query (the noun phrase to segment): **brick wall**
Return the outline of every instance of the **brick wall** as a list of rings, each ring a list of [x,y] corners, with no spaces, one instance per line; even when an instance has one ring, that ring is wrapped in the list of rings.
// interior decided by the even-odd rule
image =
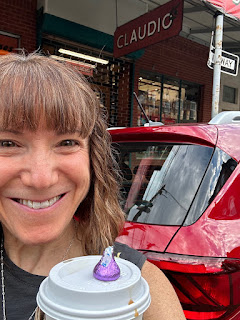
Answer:
[[[198,115],[198,122],[206,122],[210,120],[211,116],[212,90],[212,81],[213,71],[207,67],[208,51],[207,47],[199,44],[187,39],[177,36],[146,48],[143,56],[139,59],[137,61],[135,65],[135,77],[134,90],[138,92],[138,79],[140,70],[155,72],[196,83],[202,85],[201,100],[200,111]],[[134,100],[134,109],[133,114],[135,115],[133,123],[135,126],[137,122],[136,116],[137,114],[137,105]]]
[[[22,36],[21,37],[20,42],[20,47],[26,49],[27,52],[33,52],[36,48],[36,37],[37,7],[37,0],[0,0],[0,30]]]

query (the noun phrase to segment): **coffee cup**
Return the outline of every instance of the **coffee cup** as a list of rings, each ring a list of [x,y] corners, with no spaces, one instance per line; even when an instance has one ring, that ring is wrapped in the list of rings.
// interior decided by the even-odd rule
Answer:
[[[39,307],[45,314],[47,320],[133,320],[141,320],[144,313],[150,305],[150,299],[149,286],[142,276],[138,267],[129,261],[119,258],[114,258],[120,269],[120,277],[114,281],[103,281],[96,279],[93,275],[94,268],[101,258],[101,256],[91,256],[78,257],[61,262],[52,268],[47,278],[41,283],[37,297],[37,303]]]

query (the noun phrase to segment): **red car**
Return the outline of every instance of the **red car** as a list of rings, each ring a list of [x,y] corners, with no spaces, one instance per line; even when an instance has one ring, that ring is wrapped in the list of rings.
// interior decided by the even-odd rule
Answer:
[[[187,319],[240,319],[240,163],[240,124],[218,124],[218,120],[213,119],[210,124],[178,125],[169,125],[116,129],[110,131],[123,177],[122,192],[122,205],[126,213],[126,225],[118,240],[144,253],[150,261],[162,269],[173,285],[181,302]],[[216,117],[223,123],[225,117],[230,115],[225,113]],[[234,116],[238,123],[240,116],[235,111]]]

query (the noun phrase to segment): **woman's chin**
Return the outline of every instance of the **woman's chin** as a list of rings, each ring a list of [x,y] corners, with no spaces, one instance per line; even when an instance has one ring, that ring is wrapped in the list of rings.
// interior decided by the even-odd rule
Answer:
[[[23,236],[19,236],[19,240],[26,245],[34,246],[47,244],[55,241],[61,236],[57,235],[52,234],[54,233],[49,234],[45,233],[44,234],[34,233],[35,234],[30,234]]]

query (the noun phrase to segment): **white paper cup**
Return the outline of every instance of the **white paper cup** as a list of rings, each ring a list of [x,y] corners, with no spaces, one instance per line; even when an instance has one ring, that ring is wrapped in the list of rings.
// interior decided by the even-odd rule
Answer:
[[[46,315],[46,320],[121,320],[142,319],[143,314],[150,305],[150,298],[149,287],[146,281],[142,278],[139,268],[129,261],[119,258],[115,258],[121,272],[120,278],[114,281],[102,281],[98,280],[93,277],[93,269],[102,256],[85,256],[64,261],[52,268],[48,277],[41,283],[37,297],[37,302],[39,307]]]

